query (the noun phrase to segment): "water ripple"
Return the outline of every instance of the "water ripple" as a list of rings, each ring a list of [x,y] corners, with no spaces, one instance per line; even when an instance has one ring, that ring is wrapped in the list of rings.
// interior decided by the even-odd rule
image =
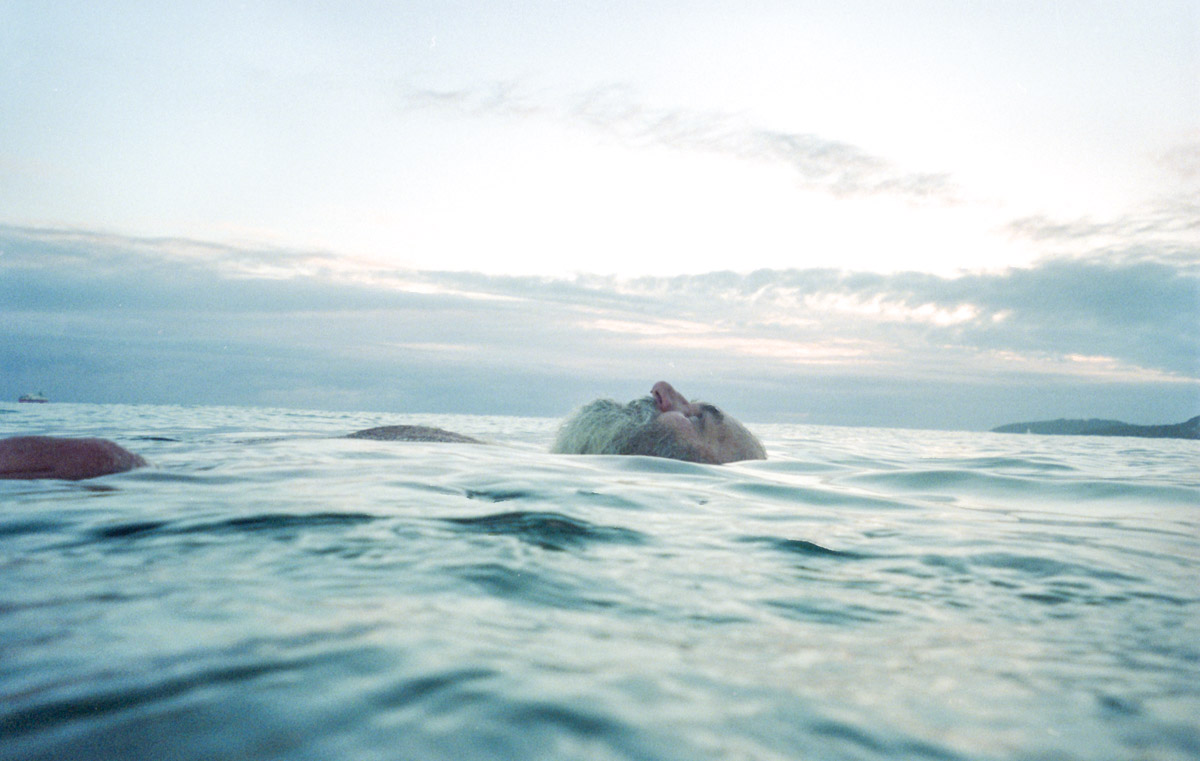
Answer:
[[[375,691],[370,700],[377,705],[389,709],[399,709],[406,708],[416,703],[433,703],[432,708],[460,702],[463,697],[463,689],[497,676],[494,670],[476,667],[453,669],[404,680],[400,683]]]
[[[847,560],[852,560],[868,558],[873,556],[855,552],[833,549],[810,541],[804,540],[764,536],[748,536],[742,538],[742,541],[766,545],[772,548],[790,554],[805,557],[828,558]]]
[[[568,609],[600,609],[611,608],[618,604],[615,600],[599,597],[563,574],[553,575],[527,567],[516,567],[497,562],[490,562],[448,567],[447,571],[474,585],[489,595],[519,602],[529,605]]]
[[[646,537],[638,532],[627,528],[597,525],[559,513],[516,511],[473,517],[445,518],[446,522],[459,526],[466,530],[487,534],[511,536],[544,549],[560,551],[582,547],[594,542],[613,542],[629,544],[639,544],[646,541]]]
[[[299,531],[332,527],[348,527],[376,520],[376,516],[357,513],[311,513],[298,515],[286,514],[263,514],[244,516],[197,524],[163,521],[135,521],[101,527],[92,531],[92,536],[100,540],[136,538],[145,536],[223,534],[231,533],[242,534],[264,533],[282,535],[294,535]]]
[[[161,703],[178,696],[199,690],[211,690],[226,685],[250,682],[267,675],[310,668],[319,658],[309,657],[286,659],[262,660],[200,669],[181,675],[122,689],[94,690],[83,688],[69,697],[33,700],[29,704],[0,713],[0,736],[17,737],[30,733],[46,731],[56,726],[83,720],[94,721],[108,714],[132,711],[141,706]]]

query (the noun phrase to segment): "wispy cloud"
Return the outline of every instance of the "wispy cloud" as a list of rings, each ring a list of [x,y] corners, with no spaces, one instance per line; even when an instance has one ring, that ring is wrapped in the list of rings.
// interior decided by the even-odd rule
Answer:
[[[403,98],[407,108],[451,109],[472,116],[548,119],[593,131],[631,146],[660,147],[717,154],[742,160],[789,167],[799,185],[841,197],[887,196],[915,203],[957,203],[961,193],[947,173],[912,172],[855,145],[814,134],[777,129],[754,124],[739,115],[717,111],[654,107],[641,102],[628,87],[606,86],[564,97],[532,92],[512,82],[499,82],[483,88],[443,89],[414,89]]]
[[[1039,215],[1014,219],[1007,227],[1011,234],[1035,241],[1045,249],[1056,250],[1064,254],[1106,250],[1109,256],[1142,259],[1152,258],[1181,267],[1200,267],[1197,252],[1200,248],[1200,197],[1175,196],[1112,219],[1099,220],[1090,218],[1062,220]]]
[[[1153,259],[1194,272],[1200,268],[1200,142],[1181,143],[1162,153],[1155,163],[1162,179],[1162,189],[1156,198],[1110,218],[1083,217],[1063,220],[1043,215],[1028,216],[1012,220],[1007,227],[1009,234],[1037,242],[1042,249],[1066,255],[1094,256],[1096,251],[1103,251],[1108,258],[1128,261]]]

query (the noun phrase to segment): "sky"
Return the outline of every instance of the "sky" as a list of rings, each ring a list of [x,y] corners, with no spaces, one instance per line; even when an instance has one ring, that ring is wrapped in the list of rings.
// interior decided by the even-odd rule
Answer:
[[[971,429],[1055,417],[1104,417],[1144,423],[1178,422],[1200,413],[1200,8],[1191,2],[665,2],[37,3],[0,0],[0,400],[40,389],[56,401],[258,405],[331,409],[559,416],[597,396],[633,399],[662,378],[749,421]]]

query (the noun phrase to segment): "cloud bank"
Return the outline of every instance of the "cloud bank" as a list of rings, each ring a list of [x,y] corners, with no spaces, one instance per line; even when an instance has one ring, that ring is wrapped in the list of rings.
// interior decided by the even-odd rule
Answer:
[[[1183,264],[1135,249],[1045,260],[1034,267],[950,278],[920,273],[878,274],[820,269],[714,273],[667,278],[581,276],[565,279],[401,270],[314,252],[229,247],[179,239],[140,239],[86,232],[0,227],[0,359],[5,399],[39,388],[61,401],[239,404],[343,409],[559,416],[598,395],[632,399],[660,379],[670,379],[691,395],[709,397],[753,420],[977,429],[1035,417],[1106,416],[1147,423],[1183,420],[1200,409],[1200,251]]]

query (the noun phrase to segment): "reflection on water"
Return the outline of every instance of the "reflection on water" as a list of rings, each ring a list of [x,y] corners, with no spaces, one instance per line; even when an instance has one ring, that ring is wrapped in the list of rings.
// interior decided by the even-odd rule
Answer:
[[[717,467],[650,459],[547,455],[555,421],[469,416],[399,416],[210,408],[49,405],[5,415],[6,432],[105,435],[148,457],[155,467],[89,482],[0,482],[0,758],[47,758],[845,759],[914,758],[1194,759],[1200,756],[1200,521],[1196,442],[1074,438],[757,425],[771,460]],[[439,425],[497,445],[416,444],[337,439],[355,429],[398,423]]]

